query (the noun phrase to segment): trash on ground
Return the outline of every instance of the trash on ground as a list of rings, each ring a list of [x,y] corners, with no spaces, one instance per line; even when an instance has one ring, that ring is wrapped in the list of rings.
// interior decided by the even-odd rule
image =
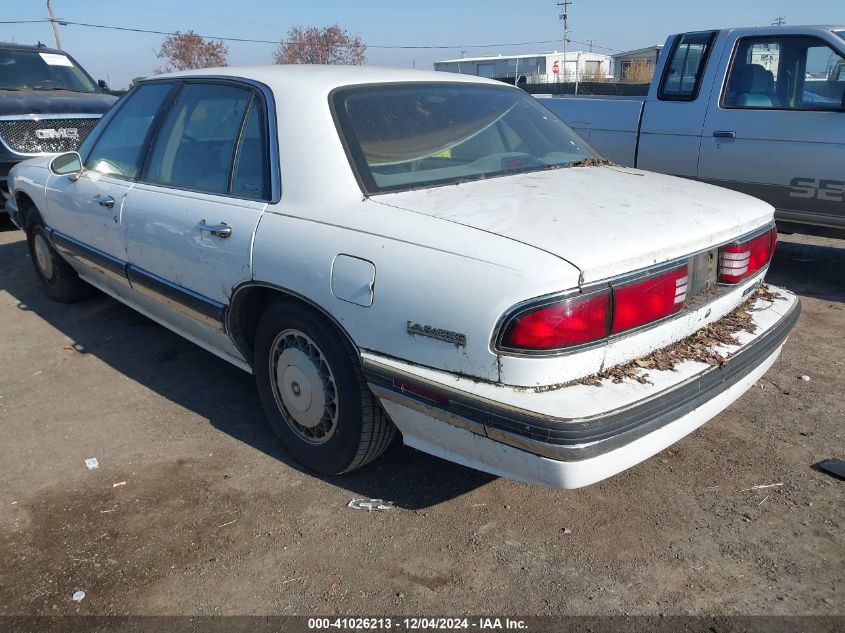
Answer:
[[[97,458],[86,458],[85,460],[85,464],[89,470],[97,469],[99,465],[98,460]]]
[[[225,527],[234,523],[238,520],[236,519],[233,520],[228,522],[218,526],[216,527],[220,528]]]
[[[756,485],[749,488],[743,489],[738,492],[742,492],[754,490],[759,490],[783,486],[784,485],[781,481],[780,483],[776,483],[765,485]]]
[[[567,535],[572,533],[572,532],[571,528],[567,527],[565,527],[562,529],[562,533]]]
[[[114,483],[112,487],[114,488],[126,485],[127,482],[125,481],[120,481],[115,483]]]
[[[73,593],[72,600],[76,602],[80,602],[85,598],[86,594],[83,590],[78,590]]]
[[[358,510],[375,511],[388,511],[394,507],[393,502],[385,501],[381,499],[351,499],[346,507]]]
[[[834,458],[821,461],[814,465],[815,468],[840,479],[845,479],[845,460]]]
[[[808,382],[810,381],[810,376],[808,375],[802,375],[798,378],[803,381]]]

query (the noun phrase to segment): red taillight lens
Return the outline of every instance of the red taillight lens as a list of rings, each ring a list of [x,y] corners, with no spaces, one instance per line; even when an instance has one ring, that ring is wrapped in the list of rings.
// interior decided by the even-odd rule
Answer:
[[[609,290],[587,296],[568,299],[528,312],[517,317],[509,323],[502,339],[502,346],[510,348],[532,350],[548,350],[577,345],[597,340],[607,336],[610,310],[610,295]]]
[[[676,269],[627,284],[614,287],[614,311],[611,332],[616,333],[665,317],[678,311],[683,307],[687,292],[688,273],[686,265]]]
[[[777,237],[776,228],[744,242],[726,245],[719,250],[719,283],[735,284],[753,275],[769,263],[774,252]]]

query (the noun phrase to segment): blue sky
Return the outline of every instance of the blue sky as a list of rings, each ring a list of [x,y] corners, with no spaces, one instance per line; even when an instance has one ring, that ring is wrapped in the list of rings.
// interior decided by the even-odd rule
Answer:
[[[453,48],[442,50],[405,50],[369,48],[368,64],[431,69],[434,60],[458,57],[463,49],[469,55],[524,53],[559,49],[562,29],[555,0],[428,0],[424,2],[403,2],[399,0],[319,0],[292,2],[276,0],[180,0],[54,0],[57,17],[75,21],[169,31],[192,29],[203,35],[279,40],[292,25],[325,26],[335,23],[360,35],[368,45],[445,45]],[[777,16],[784,16],[789,24],[845,24],[845,2],[838,0],[739,2],[735,0],[705,0],[695,3],[672,0],[575,0],[570,9],[570,39],[585,42],[591,39],[599,46],[622,50],[662,43],[670,32],[711,28],[770,24]],[[113,88],[125,87],[134,76],[150,74],[160,62],[155,55],[163,36],[109,31],[68,25],[60,28],[63,47],[80,61],[95,78],[110,78]],[[0,24],[0,41],[54,44],[49,23],[32,25]],[[273,45],[229,42],[229,64],[270,64]],[[47,16],[45,0],[5,0],[0,20],[37,19]],[[496,44],[557,40],[553,43],[476,49],[474,44]],[[584,49],[583,45],[571,44],[572,49]]]

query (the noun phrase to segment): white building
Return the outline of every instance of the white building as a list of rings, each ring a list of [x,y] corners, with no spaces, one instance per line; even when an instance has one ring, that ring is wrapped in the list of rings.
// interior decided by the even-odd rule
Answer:
[[[581,51],[567,51],[565,61],[561,52],[553,52],[506,56],[502,55],[463,58],[434,62],[434,70],[473,75],[521,83],[549,83],[559,81],[582,81],[594,77],[608,77],[611,72],[611,56]]]
[[[655,68],[664,45],[655,45],[648,47],[630,51],[620,52],[612,56],[612,72],[615,82],[621,82],[625,80],[627,68],[633,63],[645,61],[653,72]]]

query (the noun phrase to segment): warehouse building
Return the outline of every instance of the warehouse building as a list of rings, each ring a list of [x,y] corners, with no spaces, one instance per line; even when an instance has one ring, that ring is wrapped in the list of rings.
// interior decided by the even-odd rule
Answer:
[[[612,72],[614,81],[621,82],[626,79],[626,72],[632,63],[642,60],[646,62],[653,73],[656,66],[663,45],[654,45],[654,46],[623,52],[612,55]]]
[[[469,57],[435,62],[434,69],[440,71],[474,75],[506,81],[510,83],[549,83],[559,81],[582,81],[595,78],[605,78],[611,75],[611,56],[581,51],[567,51],[565,61],[563,53],[555,52],[505,56],[501,55],[478,57]]]

